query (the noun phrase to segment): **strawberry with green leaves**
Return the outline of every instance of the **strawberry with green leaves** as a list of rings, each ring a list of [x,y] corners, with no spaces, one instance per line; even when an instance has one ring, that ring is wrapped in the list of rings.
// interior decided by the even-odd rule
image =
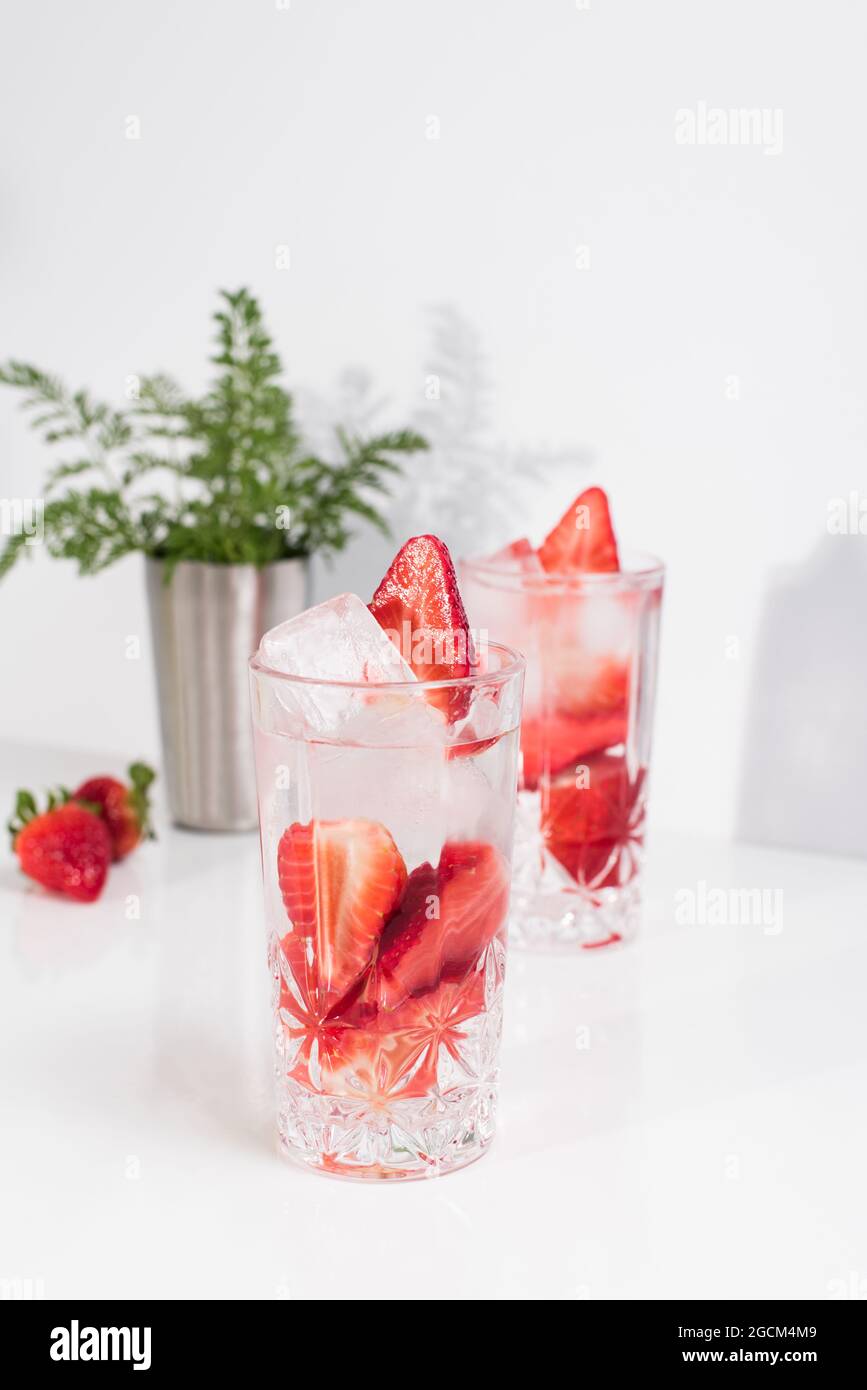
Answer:
[[[114,861],[122,860],[143,838],[155,838],[150,823],[149,789],[155,778],[153,770],[142,762],[135,762],[128,769],[129,784],[124,783],[108,774],[87,779],[72,795],[72,800],[85,802],[99,807],[110,834]]]
[[[12,844],[23,872],[43,886],[78,901],[91,902],[98,898],[104,886],[112,856],[112,842],[108,827],[97,807],[68,799],[68,793],[62,790],[49,795],[47,809],[40,812],[32,795],[26,791],[18,791],[14,815],[8,824],[12,837]]]

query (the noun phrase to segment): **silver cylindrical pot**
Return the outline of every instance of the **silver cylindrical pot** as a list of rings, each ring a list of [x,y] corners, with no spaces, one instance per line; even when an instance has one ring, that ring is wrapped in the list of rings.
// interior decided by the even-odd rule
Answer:
[[[286,559],[263,568],[181,561],[166,585],[163,561],[147,558],[146,570],[161,726],[164,772],[172,818],[179,825],[205,830],[234,831],[255,829],[257,822],[247,663],[265,630],[301,612],[308,605],[309,567],[304,559]]]

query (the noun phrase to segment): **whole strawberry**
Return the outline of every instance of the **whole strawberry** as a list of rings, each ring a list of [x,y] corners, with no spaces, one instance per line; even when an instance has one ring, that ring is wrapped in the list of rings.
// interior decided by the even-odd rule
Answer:
[[[46,811],[40,813],[30,792],[18,791],[14,816],[9,823],[13,846],[23,872],[47,888],[84,902],[94,901],[102,891],[112,856],[112,844],[108,828],[99,811],[65,799],[66,793],[50,794]]]
[[[128,768],[129,786],[111,776],[98,776],[85,781],[72,795],[72,799],[92,804],[100,809],[110,834],[114,861],[122,859],[144,838],[154,838],[149,819],[150,812],[148,790],[155,778],[154,770],[137,761]]]

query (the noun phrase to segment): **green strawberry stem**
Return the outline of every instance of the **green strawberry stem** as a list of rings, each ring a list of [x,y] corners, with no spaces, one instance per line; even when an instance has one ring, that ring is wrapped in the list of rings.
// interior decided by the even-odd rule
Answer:
[[[156,838],[150,823],[150,807],[148,790],[157,775],[148,765],[136,761],[127,769],[130,781],[129,800],[134,809],[141,831],[142,838]],[[31,792],[21,789],[17,791],[12,817],[7,821],[7,828],[10,833],[13,849],[18,835],[27,823],[41,814],[36,800]],[[69,802],[73,798],[68,788],[60,786],[47,792],[46,810],[50,811]],[[76,796],[76,804],[96,815],[103,816],[104,810],[101,804]]]
[[[29,822],[41,814],[36,800],[31,792],[19,789],[16,795],[15,806],[11,817],[7,822],[7,828],[10,832],[13,849],[18,835]],[[47,791],[46,811],[51,811],[71,801],[71,794],[67,788],[61,786]],[[77,804],[97,815],[102,815],[102,807],[92,802],[79,800]]]
[[[11,836],[13,848],[17,836],[26,824],[38,814],[38,809],[34,796],[28,791],[19,789],[17,793],[13,812],[6,824]]]
[[[150,809],[149,789],[156,777],[154,770],[142,762],[135,762],[127,769],[130,781],[129,800],[134,810],[140,826],[142,838],[155,839],[155,833],[150,822]]]
[[[17,791],[15,795],[15,809],[5,825],[13,840],[13,850],[19,835],[28,822],[43,814],[40,810],[32,791]],[[57,810],[58,806],[66,806],[68,801],[72,801],[72,795],[68,787],[52,787],[46,793],[46,810]],[[103,815],[103,808],[93,801],[84,801],[76,795],[75,804],[97,816]]]

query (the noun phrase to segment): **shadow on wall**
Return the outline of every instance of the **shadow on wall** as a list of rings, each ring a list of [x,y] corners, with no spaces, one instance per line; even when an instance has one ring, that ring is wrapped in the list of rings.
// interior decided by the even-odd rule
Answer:
[[[523,533],[524,500],[551,480],[553,471],[568,468],[575,474],[589,469],[590,452],[574,447],[554,450],[500,444],[491,435],[494,396],[487,360],[475,328],[452,306],[440,305],[430,310],[430,343],[423,367],[423,403],[411,416],[411,424],[429,440],[431,450],[408,461],[405,478],[397,484],[389,515],[394,542],[369,532],[328,570],[315,570],[314,588],[317,601],[343,587],[362,593],[382,575],[397,545],[410,535],[433,531],[444,539],[455,557],[492,550]],[[302,394],[299,405],[306,435],[326,449],[335,424],[341,421],[348,429],[375,430],[387,401],[375,392],[371,376],[360,368],[343,371],[332,398]]]
[[[857,535],[827,535],[804,566],[780,575],[766,596],[758,634],[758,648],[748,713],[736,833],[741,840],[844,854],[867,856],[867,628],[864,621],[867,590],[867,538]]]

